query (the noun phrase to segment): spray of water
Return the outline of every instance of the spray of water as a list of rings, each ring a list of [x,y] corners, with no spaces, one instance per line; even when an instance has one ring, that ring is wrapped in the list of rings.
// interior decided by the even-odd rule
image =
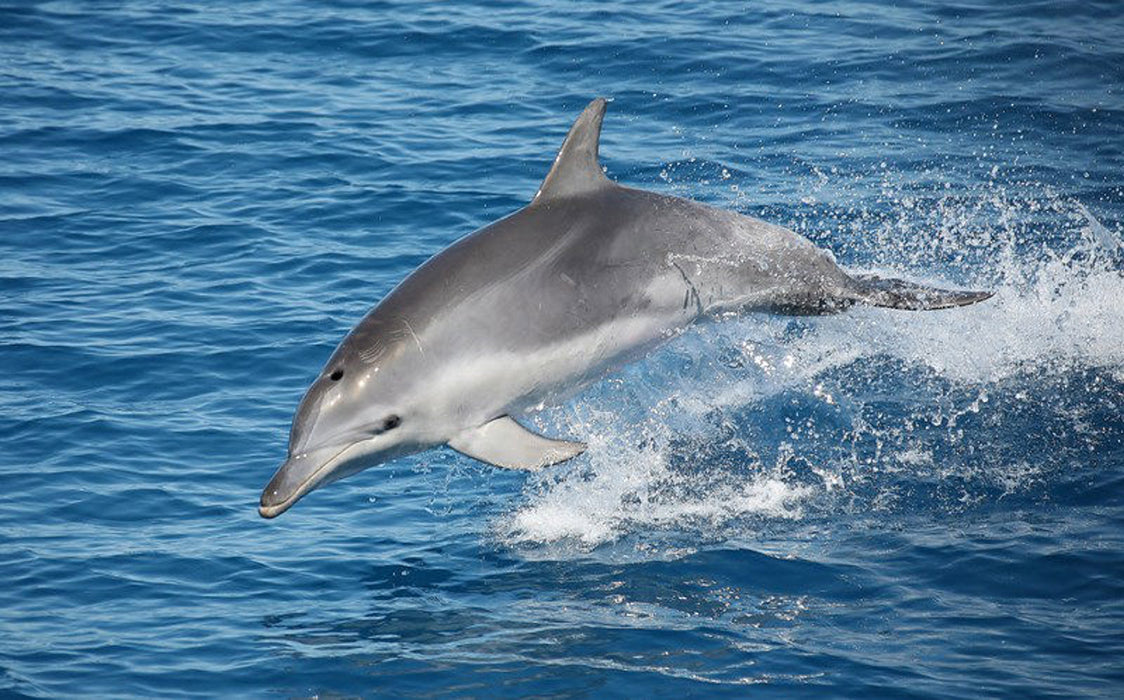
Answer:
[[[868,308],[812,319],[755,314],[730,322],[702,326],[653,356],[597,385],[568,407],[537,418],[546,432],[583,436],[591,445],[585,458],[530,479],[521,503],[493,524],[503,543],[523,549],[564,544],[584,551],[640,533],[671,532],[714,538],[756,527],[846,513],[960,510],[1017,498],[1046,498],[1051,479],[1120,434],[1119,413],[1124,404],[1124,279],[1119,231],[1108,230],[1082,203],[1046,192],[1013,197],[994,185],[980,195],[924,197],[891,193],[893,214],[856,216],[837,223],[832,246],[852,266],[946,284],[966,283],[995,289],[993,300],[970,307],[925,314]]]

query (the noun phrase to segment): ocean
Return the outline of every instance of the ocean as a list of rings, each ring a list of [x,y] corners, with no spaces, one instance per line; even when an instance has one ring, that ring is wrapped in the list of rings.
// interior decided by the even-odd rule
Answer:
[[[1119,2],[558,3],[544,2],[15,2],[0,6],[0,697],[536,697],[1021,698],[1124,697],[1124,25]],[[601,144],[602,163],[617,182],[709,203],[794,228],[850,268],[997,293],[976,306],[924,313],[864,307],[825,317],[754,313],[697,327],[527,421],[546,434],[589,442],[584,456],[535,474],[498,470],[442,448],[398,459],[317,491],[275,521],[257,516],[259,493],[285,455],[289,422],[302,394],[347,331],[411,270],[460,237],[523,206],[535,193],[574,117],[595,96],[611,98]]]

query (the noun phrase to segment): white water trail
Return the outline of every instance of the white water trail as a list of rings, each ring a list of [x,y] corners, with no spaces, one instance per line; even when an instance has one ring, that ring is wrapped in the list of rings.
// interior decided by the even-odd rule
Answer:
[[[899,218],[856,221],[874,241],[871,269],[953,287],[958,284],[933,277],[932,260],[950,261],[963,283],[995,289],[995,298],[970,307],[923,313],[864,308],[833,316],[801,319],[755,314],[731,322],[704,327],[595,387],[569,406],[539,418],[548,433],[580,436],[590,443],[587,455],[529,480],[523,503],[493,524],[498,538],[510,546],[529,547],[569,542],[583,552],[633,533],[672,531],[721,536],[725,525],[800,520],[811,507],[858,500],[860,509],[892,508],[923,486],[965,505],[1016,492],[1040,481],[1044,465],[1017,457],[1019,445],[979,446],[1016,456],[988,465],[957,422],[982,411],[997,425],[1031,403],[1052,401],[1059,386],[1077,391],[1103,391],[1119,402],[1124,375],[1124,276],[1121,272],[1119,232],[1110,231],[1081,203],[1053,196],[1016,200],[992,192],[983,200],[942,200],[919,221]],[[1074,387],[1062,380],[1069,372],[1091,372],[1114,386]],[[780,443],[754,441],[780,421],[785,424]],[[877,405],[887,400],[901,412],[887,419]],[[1023,432],[1004,437],[1001,430],[986,439],[1026,440]],[[1079,427],[1081,410],[1065,408],[1059,405]]]

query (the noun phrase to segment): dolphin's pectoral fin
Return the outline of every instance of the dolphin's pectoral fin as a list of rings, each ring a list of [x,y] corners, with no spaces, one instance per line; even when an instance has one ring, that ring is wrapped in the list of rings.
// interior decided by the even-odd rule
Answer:
[[[507,415],[495,419],[479,427],[465,432],[448,442],[449,446],[467,456],[499,467],[532,471],[568,460],[582,453],[587,448],[584,443],[552,439],[529,431]]]

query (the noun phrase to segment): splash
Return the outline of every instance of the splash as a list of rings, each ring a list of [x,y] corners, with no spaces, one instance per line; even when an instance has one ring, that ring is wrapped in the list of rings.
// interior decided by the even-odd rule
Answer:
[[[812,319],[755,314],[727,323],[704,326],[589,391],[570,406],[537,420],[548,433],[581,435],[591,444],[586,458],[529,480],[522,504],[494,524],[500,540],[517,548],[567,542],[583,552],[627,536],[654,537],[671,532],[691,538],[721,539],[770,524],[845,513],[958,511],[1020,497],[1046,499],[1053,476],[1121,431],[1105,422],[1124,406],[1124,284],[1119,233],[1107,229],[1082,203],[1047,192],[1010,198],[1001,187],[976,196],[897,197],[893,215],[860,215],[840,227],[841,257],[849,266],[941,284],[972,284],[997,290],[990,302],[941,312],[917,313],[868,308]],[[934,265],[956,279],[926,279]],[[1038,438],[1043,430],[1057,436],[1047,450]]]
[[[586,467],[545,478],[535,484],[532,504],[517,511],[505,525],[505,535],[512,541],[534,542],[570,540],[582,546],[595,546],[635,527],[667,528],[689,523],[703,529],[735,518],[754,515],[778,518],[800,518],[800,503],[811,494],[807,487],[787,483],[783,470],[753,474],[741,479],[729,479],[726,474],[682,468],[671,442],[684,439],[659,430],[655,423],[648,425],[640,441],[627,431],[615,430],[613,416],[599,415],[584,426],[594,436],[589,449],[595,456]]]

